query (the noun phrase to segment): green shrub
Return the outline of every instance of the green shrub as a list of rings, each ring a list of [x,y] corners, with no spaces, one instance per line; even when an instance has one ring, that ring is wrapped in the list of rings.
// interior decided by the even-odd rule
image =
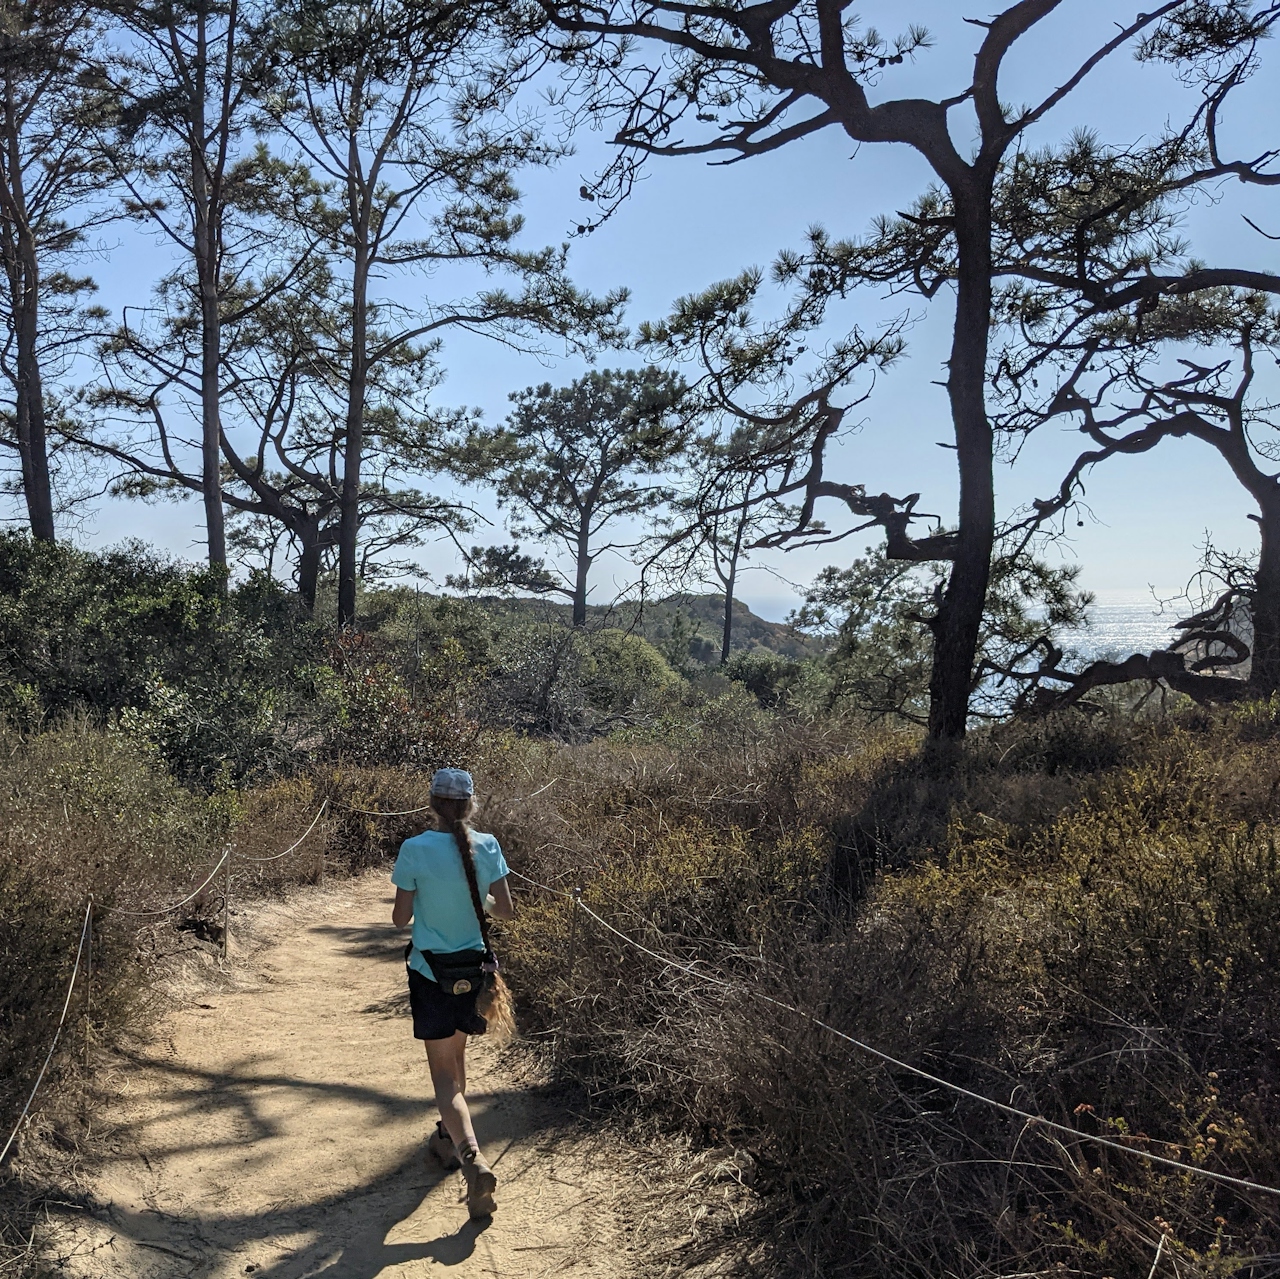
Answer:
[[[475,676],[459,643],[447,639],[425,661],[421,661],[411,684],[397,668],[394,651],[379,638],[366,634],[341,635],[333,646],[332,704],[320,753],[324,759],[362,767],[378,765],[413,768],[430,772],[443,765],[459,766],[473,752],[478,726],[463,710],[475,686]]]
[[[721,674],[743,685],[757,700],[762,707],[775,708],[783,703],[789,690],[800,676],[804,668],[802,664],[766,650],[759,649],[735,653],[720,669]]]
[[[104,721],[116,719],[140,742],[157,745],[175,774],[205,788],[288,766],[314,731],[313,708],[323,673],[324,651],[320,635],[289,592],[260,574],[228,592],[220,574],[179,564],[135,543],[97,554],[9,534],[0,534],[0,711],[14,723],[35,728],[41,717],[88,711]]]
[[[612,629],[594,631],[576,630],[555,624],[523,624],[515,626],[500,637],[481,697],[482,717],[490,726],[508,726],[524,732],[578,740],[621,726],[655,722],[683,687],[683,682],[654,646],[638,636]]]
[[[580,678],[586,707],[604,716],[628,717],[650,715],[681,688],[682,681],[655,647],[643,638],[613,628],[587,633],[581,637]]]
[[[616,630],[576,631],[555,617],[542,624],[517,609],[396,589],[365,592],[361,598],[362,631],[342,635],[308,617],[290,591],[260,573],[229,589],[223,575],[170,560],[135,542],[100,554],[35,542],[22,534],[0,534],[0,714],[28,732],[80,711],[118,728],[146,750],[155,749],[177,778],[206,791],[298,773],[316,762],[428,769],[461,759],[474,747],[478,724],[574,738],[652,721],[684,686],[658,651],[640,637]],[[329,600],[322,596],[316,613],[325,618]]]

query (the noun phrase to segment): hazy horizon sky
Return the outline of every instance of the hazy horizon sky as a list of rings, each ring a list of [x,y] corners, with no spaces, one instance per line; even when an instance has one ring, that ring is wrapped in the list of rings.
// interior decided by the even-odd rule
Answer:
[[[572,241],[571,271],[578,284],[599,291],[623,284],[631,289],[628,322],[662,317],[674,299],[755,265],[766,269],[780,249],[800,246],[807,228],[818,223],[839,237],[865,233],[874,215],[906,208],[932,179],[923,161],[904,146],[862,146],[831,130],[765,157],[723,167],[697,159],[655,159],[629,201],[597,233]],[[1088,484],[1089,517],[1058,552],[1083,564],[1083,585],[1104,592],[1171,594],[1191,576],[1206,530],[1223,547],[1252,549],[1256,541],[1247,499],[1218,456],[1194,440],[1170,441],[1146,457],[1114,460],[1095,471]],[[906,310],[914,316],[907,358],[883,378],[861,414],[864,425],[840,451],[828,473],[876,491],[921,492],[920,509],[953,517],[956,486],[954,454],[935,443],[952,439],[945,394],[937,384],[950,337],[950,299],[888,298],[866,291],[841,311],[841,321],[871,327]],[[1112,56],[1027,139],[1028,146],[1064,141],[1077,128],[1095,129],[1105,143],[1137,143],[1184,116],[1192,97],[1161,68],[1140,66],[1125,52]],[[922,21],[934,35],[934,46],[885,78],[871,98],[920,94],[938,98],[964,86],[981,31],[961,19],[978,14],[942,0],[863,4],[862,18],[891,35],[909,21]],[[1084,52],[1109,38],[1118,18],[1138,9],[1097,0],[1071,0],[1014,50],[1000,88],[1004,101],[1034,101],[1066,77]],[[442,356],[447,372],[436,402],[479,407],[490,422],[504,417],[510,392],[543,380],[568,381],[585,367],[575,358],[542,363],[470,334],[447,338]],[[1277,270],[1280,247],[1251,231],[1242,216],[1280,233],[1280,208],[1274,192],[1225,184],[1199,198],[1184,225],[1196,255],[1209,263]],[[577,154],[554,171],[516,175],[524,192],[525,247],[561,242],[583,216],[578,190],[605,160],[610,146],[601,134],[583,133],[576,138]],[[152,506],[106,500],[77,541],[98,546],[137,536],[193,560],[204,552],[199,502]],[[123,306],[145,304],[150,284],[172,261],[150,235],[112,230],[110,255],[92,266],[103,302],[117,318]],[[997,489],[1002,512],[1054,492],[1083,438],[1072,430],[1046,429],[1030,439],[1015,467],[999,467]],[[1264,149],[1276,81],[1273,62],[1249,85],[1226,119],[1225,149],[1248,156]],[[759,563],[790,582],[803,584],[826,564],[847,562],[866,542],[852,539],[836,547],[772,554]],[[777,619],[796,603],[797,593],[767,571],[748,573],[738,594],[756,611]],[[392,289],[405,300],[465,283],[458,275],[398,282]],[[455,566],[452,551],[428,545],[414,556],[437,582]],[[605,599],[627,566],[601,565],[594,598]],[[597,366],[638,363],[635,353],[603,352]],[[953,114],[957,139],[967,151],[969,119],[961,110]],[[478,532],[476,542],[511,540],[498,526]],[[834,524],[840,513],[833,507],[821,513]]]

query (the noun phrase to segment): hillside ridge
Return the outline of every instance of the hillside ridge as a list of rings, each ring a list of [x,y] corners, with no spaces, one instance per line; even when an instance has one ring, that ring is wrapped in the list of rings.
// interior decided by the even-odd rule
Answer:
[[[691,656],[708,664],[718,659],[723,621],[723,596],[713,594],[676,593],[657,600],[629,601],[608,605],[588,604],[587,625],[589,629],[615,628],[632,632],[659,646],[669,645],[679,629],[689,636]],[[759,616],[736,597],[731,651],[736,653],[763,650],[788,658],[799,659],[821,653],[823,644],[783,622],[774,622]],[[560,620],[569,625],[571,605],[536,597],[505,597],[480,594],[475,601],[493,609]]]

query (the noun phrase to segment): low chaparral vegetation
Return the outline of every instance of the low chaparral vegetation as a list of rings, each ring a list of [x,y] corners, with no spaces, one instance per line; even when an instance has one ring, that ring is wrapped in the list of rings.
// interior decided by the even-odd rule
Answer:
[[[0,3],[0,493],[26,532],[0,532],[0,1131],[20,1136],[0,1171],[0,1277],[41,1277],[40,1205],[76,1194],[75,1161],[95,1132],[94,1053],[147,1026],[175,967],[214,963],[235,903],[384,865],[423,817],[434,767],[476,769],[492,825],[529,883],[503,943],[531,1054],[596,1115],[695,1156],[673,1181],[693,1205],[688,1233],[654,1267],[832,1279],[1280,1279],[1280,1003],[1275,996],[1280,786],[1280,446],[1272,366],[1280,357],[1276,230],[1250,191],[1280,182],[1264,88],[1280,0],[1171,0],[1146,7],[1006,0],[989,13],[943,4],[637,0],[128,0]],[[1122,458],[1156,492],[1173,441],[1233,477],[1259,540],[1236,551],[1207,540],[1171,643],[1131,654],[1075,651],[1093,601],[1062,547],[1085,522],[1096,476]],[[814,180],[781,193],[805,234],[714,280],[686,253],[689,222],[716,229],[717,259],[772,220],[725,189],[666,209],[644,289],[671,287],[665,314],[632,314],[624,211],[664,155],[747,161],[786,149]],[[103,514],[187,497],[200,569],[133,542],[96,554],[59,541]],[[832,549],[786,625],[753,617],[738,598],[746,571],[779,572],[785,550]],[[1183,466],[1184,495],[1159,527],[1173,540],[1217,482]],[[453,401],[459,359],[483,372],[481,406]],[[578,283],[579,245],[595,231],[597,294]],[[812,191],[849,189],[858,193],[823,226]],[[1059,471],[1034,440],[1085,435]],[[1273,1195],[1196,1176],[1215,1171],[1278,1187]],[[17,1121],[48,1054],[50,1070],[27,1123]],[[536,225],[577,227],[563,244],[530,237]],[[387,583],[443,581],[439,595]],[[538,385],[501,383],[537,365]]]
[[[533,802],[494,805],[494,827],[526,874],[554,887],[582,887],[585,903],[631,937],[726,986],[667,968],[579,917],[570,974],[568,906],[542,893],[527,898],[507,944],[530,1028],[561,1035],[557,1061],[599,1106],[747,1152],[756,1177],[745,1208],[701,1218],[682,1264],[733,1251],[753,1273],[838,1276],[1059,1274],[1146,1277],[1162,1232],[1170,1265],[1185,1275],[1268,1274],[1280,1241],[1276,1198],[1237,1191],[1031,1126],[879,1063],[810,1021],[811,1017],[980,1094],[1181,1163],[1280,1185],[1280,1110],[1276,1061],[1280,802],[1279,711],[1265,705],[1219,720],[1175,716],[1156,722],[1061,720],[984,731],[951,760],[922,760],[911,737],[844,735],[771,723],[716,727],[692,751],[609,743],[536,754],[527,776],[496,775],[495,794],[555,784]]]
[[[12,573],[1,622],[10,679],[0,770],[6,852],[0,871],[0,1091],[7,1136],[58,1022],[88,893],[96,902],[92,1004],[79,988],[52,1072],[3,1176],[5,1262],[39,1265],[26,1241],[43,1197],[68,1193],[69,1162],[93,1129],[93,1093],[83,1051],[146,1024],[157,960],[180,951],[212,963],[222,933],[222,877],[172,916],[121,915],[184,898],[232,846],[235,901],[386,863],[402,838],[420,827],[430,771],[443,761],[473,767],[485,798],[481,824],[497,832],[516,870],[553,889],[581,889],[585,906],[683,971],[627,946],[561,898],[522,884],[520,915],[500,939],[527,1045],[600,1115],[732,1157],[735,1181],[704,1201],[675,1265],[713,1259],[747,1274],[848,1276],[1053,1275],[1145,1279],[1161,1236],[1169,1264],[1185,1276],[1268,1275],[1280,1247],[1278,1203],[1140,1160],[1144,1150],[1194,1166],[1280,1185],[1280,1107],[1277,1103],[1280,707],[1264,703],[1217,713],[1150,704],[989,725],[948,751],[923,750],[918,727],[814,692],[841,683],[842,644],[816,656],[744,652],[716,673],[680,657],[670,636],[569,628],[551,614],[387,591],[368,597],[364,637],[336,645],[257,582],[222,596],[169,565],[67,554]],[[1077,1141],[1007,1116],[868,1057],[811,1018],[959,1085],[1079,1130]],[[64,573],[61,631],[17,643],[54,574]],[[149,638],[109,682],[94,665],[136,617],[151,618]],[[249,719],[272,745],[257,761],[230,748]],[[855,660],[891,672],[892,642]],[[1087,1134],[1111,1136],[1135,1154],[1091,1147]]]

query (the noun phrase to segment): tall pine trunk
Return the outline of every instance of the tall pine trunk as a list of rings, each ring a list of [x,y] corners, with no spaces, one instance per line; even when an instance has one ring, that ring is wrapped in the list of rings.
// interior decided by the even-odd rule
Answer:
[[[572,602],[572,623],[575,628],[585,627],[586,617],[589,569],[591,565],[590,544],[590,515],[589,510],[582,515],[577,539],[574,592]]]
[[[324,546],[328,544],[320,527],[320,517],[316,516],[298,527],[295,531],[300,543],[298,566],[298,594],[308,612],[314,612],[318,587],[318,580]]]
[[[1254,578],[1250,608],[1252,629],[1251,662],[1248,684],[1250,692],[1262,697],[1268,697],[1280,690],[1280,480],[1259,467],[1251,449],[1241,397],[1231,401],[1228,411],[1229,429],[1210,428],[1195,433],[1219,452],[1237,479],[1257,503],[1260,540],[1258,565]]]
[[[340,501],[339,530],[339,577],[338,622],[341,628],[355,625],[357,605],[357,563],[360,522],[359,504],[364,436],[363,425],[367,387],[367,315],[368,255],[365,237],[357,227],[352,302],[352,336],[343,458],[343,478]]]
[[[226,566],[225,517],[222,496],[221,463],[220,384],[221,366],[220,251],[221,192],[211,188],[205,153],[205,96],[207,89],[207,18],[201,14],[197,30],[197,77],[192,91],[191,154],[194,244],[201,319],[201,489],[207,535],[208,562],[215,567]]]
[[[15,313],[17,385],[15,398],[17,439],[21,462],[23,489],[32,536],[38,540],[55,541],[55,532],[42,379],[37,346],[39,319],[39,273],[34,245],[27,234],[19,236],[19,248],[21,288]]]
[[[220,303],[215,270],[211,278],[202,278],[200,285],[202,324],[201,397],[202,441],[202,496],[207,534],[209,564],[215,566],[226,566],[225,514],[222,499],[220,417],[221,333]]]
[[[729,658],[731,647],[733,624],[734,573],[731,572],[725,590],[723,608],[722,641],[720,655],[720,665],[726,664]]]
[[[1268,500],[1260,504],[1262,511],[1259,521],[1261,535],[1259,561],[1251,604],[1252,638],[1252,657],[1249,682],[1251,691],[1262,697],[1270,697],[1280,690],[1280,490],[1273,484],[1273,491]]]
[[[737,568],[741,554],[745,523],[745,517],[740,521],[735,532],[735,539],[727,574],[724,580],[725,591],[720,664],[724,665],[729,660],[733,628],[733,605]]]
[[[21,128],[11,82],[5,82],[5,148],[8,172],[4,188],[3,215],[8,225],[4,238],[5,258],[16,347],[15,428],[21,468],[23,490],[32,536],[38,540],[54,541],[55,533],[42,379],[38,351],[40,294],[39,256],[28,218],[19,142]]]
[[[995,517],[993,462],[993,435],[985,405],[985,384],[991,310],[991,200],[989,184],[976,174],[970,190],[954,192],[958,265],[955,321],[947,384],[956,439],[959,474],[959,513],[955,557],[934,624],[934,659],[930,683],[929,736],[932,740],[957,740],[966,732],[969,700],[990,573]]]

